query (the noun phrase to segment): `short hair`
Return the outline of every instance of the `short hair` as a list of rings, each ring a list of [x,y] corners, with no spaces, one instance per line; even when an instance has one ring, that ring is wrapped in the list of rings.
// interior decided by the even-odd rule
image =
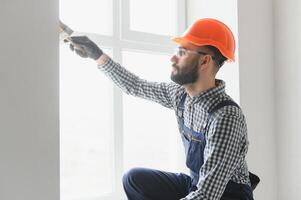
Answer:
[[[221,68],[227,59],[226,57],[222,55],[218,48],[215,47],[210,45],[206,45],[205,47],[212,51],[214,55],[214,60],[219,70],[219,68]]]

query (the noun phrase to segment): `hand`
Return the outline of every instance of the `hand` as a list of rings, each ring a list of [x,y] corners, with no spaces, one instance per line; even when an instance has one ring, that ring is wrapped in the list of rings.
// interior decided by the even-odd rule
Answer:
[[[103,54],[103,51],[92,41],[86,36],[74,36],[69,38],[70,42],[70,48],[71,50],[76,52],[79,56],[86,58],[88,57],[93,59],[96,60]]]

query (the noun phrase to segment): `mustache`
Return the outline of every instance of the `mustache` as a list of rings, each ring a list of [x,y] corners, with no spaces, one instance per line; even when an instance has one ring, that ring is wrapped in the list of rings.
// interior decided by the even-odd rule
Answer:
[[[177,68],[175,69],[179,70],[179,68],[175,63],[171,65],[173,66],[171,67]]]

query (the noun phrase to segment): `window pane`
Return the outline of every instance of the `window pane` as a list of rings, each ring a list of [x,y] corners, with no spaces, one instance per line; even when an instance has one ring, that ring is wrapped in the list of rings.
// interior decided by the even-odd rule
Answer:
[[[76,31],[81,32],[96,33],[106,35],[112,35],[113,20],[113,13],[112,0],[60,0],[60,18],[62,22],[69,26]]]
[[[130,0],[130,30],[158,34],[163,35],[167,35],[172,36],[176,34],[176,0],[136,0]]]
[[[173,110],[168,109],[156,103],[151,102],[138,98],[127,95],[123,95],[124,141],[124,159],[125,171],[133,167],[138,166],[155,168],[163,170],[174,170],[177,162],[178,156],[175,150],[176,142],[179,137],[176,120]],[[171,66],[169,60],[169,56],[156,54],[137,53],[137,52],[124,51],[122,55],[123,57],[123,65],[142,78],[154,81],[169,81]]]
[[[95,197],[112,192],[113,168],[112,140],[110,116],[111,97],[110,92],[112,85],[97,68],[96,64],[91,60],[81,58],[69,50],[68,46],[62,45],[60,51],[60,132],[61,180],[61,199],[64,200]]]

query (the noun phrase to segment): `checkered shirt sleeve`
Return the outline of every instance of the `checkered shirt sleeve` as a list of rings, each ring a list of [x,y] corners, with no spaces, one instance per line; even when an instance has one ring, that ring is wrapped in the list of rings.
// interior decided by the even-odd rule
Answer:
[[[136,75],[132,73],[128,70],[121,66],[110,58],[102,65],[98,65],[99,70],[103,71],[106,75],[108,77],[124,92],[131,95],[153,101],[158,103],[168,108],[173,108],[175,105],[175,100],[177,91],[180,86],[174,83],[154,82],[147,81],[140,78]]]

